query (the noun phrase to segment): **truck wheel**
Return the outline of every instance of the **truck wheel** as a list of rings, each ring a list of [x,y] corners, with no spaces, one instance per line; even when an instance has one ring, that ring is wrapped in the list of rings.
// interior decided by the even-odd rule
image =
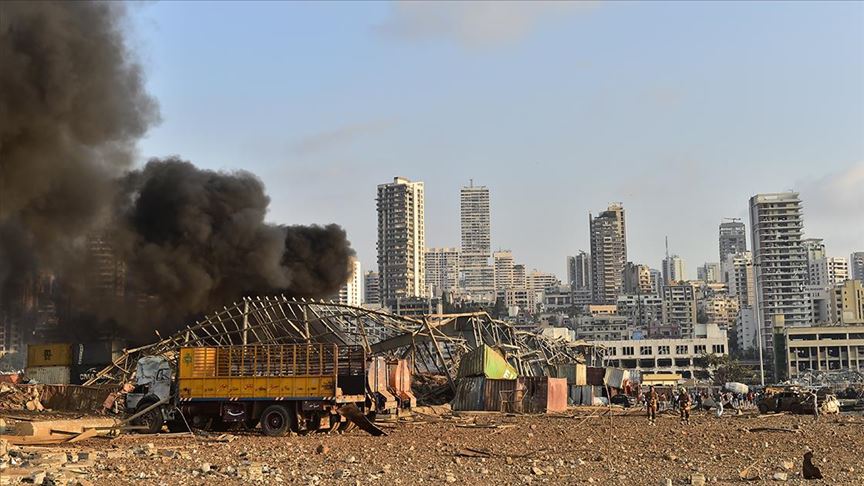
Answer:
[[[767,404],[761,403],[758,405],[758,409],[760,414],[767,414],[768,412],[768,406],[766,405]]]
[[[162,414],[161,407],[157,407],[134,420],[132,424],[139,426],[145,426],[145,429],[140,429],[142,433],[151,434],[160,432],[164,423],[164,419]],[[144,399],[139,405],[136,410],[137,413],[155,404],[159,400],[153,399]]]
[[[279,437],[287,435],[291,427],[291,418],[286,407],[279,405],[271,405],[264,410],[261,416],[260,421],[263,433],[268,436]]]

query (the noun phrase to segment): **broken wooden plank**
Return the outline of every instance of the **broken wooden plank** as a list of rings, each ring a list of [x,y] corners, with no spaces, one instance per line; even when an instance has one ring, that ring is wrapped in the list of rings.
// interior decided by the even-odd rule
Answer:
[[[97,436],[101,432],[96,429],[89,429],[85,431],[68,440],[67,443],[73,443],[88,439]]]
[[[20,436],[51,436],[53,430],[75,433],[82,433],[87,429],[104,427],[109,428],[117,426],[117,421],[112,418],[90,418],[88,419],[66,420],[56,420],[23,422],[16,425],[16,434]]]

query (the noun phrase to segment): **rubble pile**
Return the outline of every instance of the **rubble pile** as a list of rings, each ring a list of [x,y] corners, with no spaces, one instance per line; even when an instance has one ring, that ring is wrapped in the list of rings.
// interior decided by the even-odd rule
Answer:
[[[40,387],[33,385],[17,385],[0,383],[0,409],[9,410],[20,410],[25,409],[31,411],[41,411],[45,409],[40,399]]]
[[[801,374],[797,380],[785,383],[788,384],[806,386],[813,386],[837,388],[844,388],[856,385],[860,386],[864,384],[864,373],[851,369],[833,370],[818,371],[812,370]]]

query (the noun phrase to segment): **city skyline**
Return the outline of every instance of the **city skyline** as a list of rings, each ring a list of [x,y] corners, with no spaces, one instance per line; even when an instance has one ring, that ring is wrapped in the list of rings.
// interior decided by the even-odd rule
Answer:
[[[824,239],[830,255],[848,257],[864,239],[860,216],[864,197],[864,137],[864,44],[860,35],[864,6],[858,2],[821,5],[806,3],[599,3],[589,8],[500,5],[493,23],[479,9],[454,18],[455,1],[426,6],[441,13],[414,38],[402,34],[416,4],[265,3],[252,10],[241,4],[215,4],[206,9],[192,3],[163,2],[130,7],[130,25],[145,67],[147,88],[159,102],[162,119],[139,144],[139,160],[176,153],[207,169],[254,171],[265,182],[271,199],[268,221],[290,224],[337,222],[344,227],[365,269],[375,268],[375,185],[398,175],[427,183],[427,247],[459,245],[459,188],[472,179],[493,191],[492,249],[506,248],[529,267],[554,272],[564,280],[564,257],[590,247],[585,215],[618,200],[628,209],[628,259],[659,268],[666,234],[672,251],[689,263],[690,274],[703,262],[717,261],[717,225],[725,218],[746,218],[751,195],[795,189],[805,203],[805,235]],[[189,26],[188,17],[206,20]],[[513,28],[490,32],[491,25]]]

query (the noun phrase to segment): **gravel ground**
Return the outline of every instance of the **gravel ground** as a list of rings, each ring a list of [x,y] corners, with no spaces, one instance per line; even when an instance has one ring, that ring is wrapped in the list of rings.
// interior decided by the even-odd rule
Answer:
[[[864,485],[864,418],[858,416],[824,417],[816,424],[811,416],[725,416],[719,419],[707,414],[695,414],[691,426],[681,426],[673,415],[662,415],[652,428],[642,415],[592,417],[577,409],[567,416],[509,416],[501,414],[461,415],[457,417],[414,417],[415,422],[384,424],[390,435],[376,438],[357,430],[343,435],[314,435],[270,438],[251,433],[240,433],[230,444],[186,437],[125,436],[115,439],[93,439],[69,446],[38,449],[38,454],[67,451],[74,460],[82,452],[80,462],[48,467],[48,478],[64,470],[59,482],[72,478],[98,485],[247,484],[251,482],[291,484],[561,484],[698,484],[702,475],[709,484],[766,484],[770,483]],[[802,457],[808,446],[826,479],[806,482],[801,476]],[[25,470],[32,471],[38,456],[23,456]],[[740,478],[745,469],[749,473],[750,481]],[[748,431],[760,427],[782,430]]]

